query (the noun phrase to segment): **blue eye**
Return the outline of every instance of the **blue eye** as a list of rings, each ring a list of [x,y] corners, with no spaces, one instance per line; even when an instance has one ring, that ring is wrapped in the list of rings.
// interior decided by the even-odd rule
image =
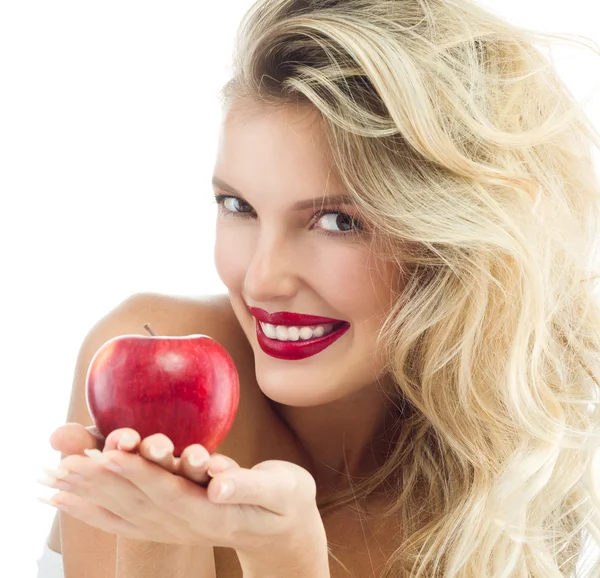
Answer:
[[[226,210],[230,212],[237,213],[245,213],[252,212],[252,208],[246,203],[240,199],[236,197],[230,196],[222,196],[222,199],[217,198],[217,203],[222,203]],[[241,205],[251,210],[245,210],[239,206]]]
[[[316,227],[320,233],[326,235],[334,237],[346,237],[360,233],[365,229],[360,221],[351,216],[346,213],[332,209],[317,211],[310,220],[318,223],[324,220],[325,226]],[[215,201],[227,216],[228,215],[244,218],[257,216],[254,209],[246,202],[238,197],[230,195],[219,194],[215,194]],[[329,227],[333,227],[332,231]]]
[[[351,216],[345,213],[337,211],[329,211],[320,213],[319,221],[325,221],[329,226],[338,227],[337,231],[325,228],[326,231],[333,233],[350,233],[357,230],[362,230],[361,223]]]

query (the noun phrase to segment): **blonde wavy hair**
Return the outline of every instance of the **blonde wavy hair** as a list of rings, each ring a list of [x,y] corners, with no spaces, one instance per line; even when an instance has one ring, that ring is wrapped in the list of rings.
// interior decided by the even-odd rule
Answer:
[[[364,220],[374,225],[386,251],[407,276],[379,337],[397,388],[388,399],[398,407],[397,440],[384,467],[319,506],[322,511],[360,500],[383,488],[394,500],[386,515],[401,515],[397,547],[382,576],[489,578],[600,577],[600,558],[595,554],[578,566],[584,538],[600,545],[600,463],[593,461],[600,444],[600,300],[593,287],[599,272],[600,185],[593,166],[593,148],[600,148],[600,137],[559,76],[550,60],[536,47],[560,39],[586,45],[571,35],[541,34],[507,23],[468,0],[258,0],[244,16],[236,37],[232,77],[220,94],[224,102],[243,96],[264,106],[308,105],[318,111],[337,172]]]

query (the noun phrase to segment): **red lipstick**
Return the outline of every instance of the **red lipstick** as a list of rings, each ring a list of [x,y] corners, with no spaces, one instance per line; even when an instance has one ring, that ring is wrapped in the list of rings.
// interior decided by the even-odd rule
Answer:
[[[350,327],[350,323],[341,320],[317,316],[283,312],[269,314],[264,310],[256,308],[249,308],[256,320],[257,341],[263,352],[276,358],[287,360],[298,360],[313,356],[327,348],[341,337]],[[259,321],[275,325],[295,326],[299,327],[332,324],[337,325],[332,332],[321,337],[314,337],[308,340],[288,341],[282,341],[270,338],[265,335]]]
[[[291,326],[295,326],[299,327],[341,323],[346,323],[342,320],[329,318],[319,316],[309,315],[287,312],[279,312],[270,314],[266,311],[260,308],[248,307],[253,316],[260,321],[274,325]]]

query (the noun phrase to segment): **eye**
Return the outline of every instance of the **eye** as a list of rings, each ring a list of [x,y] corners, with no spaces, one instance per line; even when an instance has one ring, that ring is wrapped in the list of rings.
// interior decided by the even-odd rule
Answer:
[[[323,212],[318,219],[318,221],[325,230],[332,233],[350,233],[362,230],[362,226],[360,222],[349,215],[345,213],[336,211],[330,211],[328,212]]]
[[[314,214],[311,221],[319,223],[320,234],[343,237],[361,233],[364,229],[362,223],[357,219],[343,212],[329,209],[320,211]],[[222,209],[224,215],[234,216],[242,218],[254,218],[257,216],[255,210],[246,202],[240,198],[235,196],[222,194],[219,193],[215,195],[215,201]]]
[[[233,213],[249,213],[253,211],[252,207],[237,197],[231,196],[222,196],[217,202],[221,202],[226,210]]]

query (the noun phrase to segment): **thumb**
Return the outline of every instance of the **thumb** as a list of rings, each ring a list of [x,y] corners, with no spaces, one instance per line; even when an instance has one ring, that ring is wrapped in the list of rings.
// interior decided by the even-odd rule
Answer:
[[[85,449],[97,449],[102,450],[104,443],[104,439],[95,426],[91,426],[85,427],[81,424],[72,422],[63,425],[56,429],[50,437],[50,443],[53,449],[61,452],[65,456],[77,454],[83,455]]]

